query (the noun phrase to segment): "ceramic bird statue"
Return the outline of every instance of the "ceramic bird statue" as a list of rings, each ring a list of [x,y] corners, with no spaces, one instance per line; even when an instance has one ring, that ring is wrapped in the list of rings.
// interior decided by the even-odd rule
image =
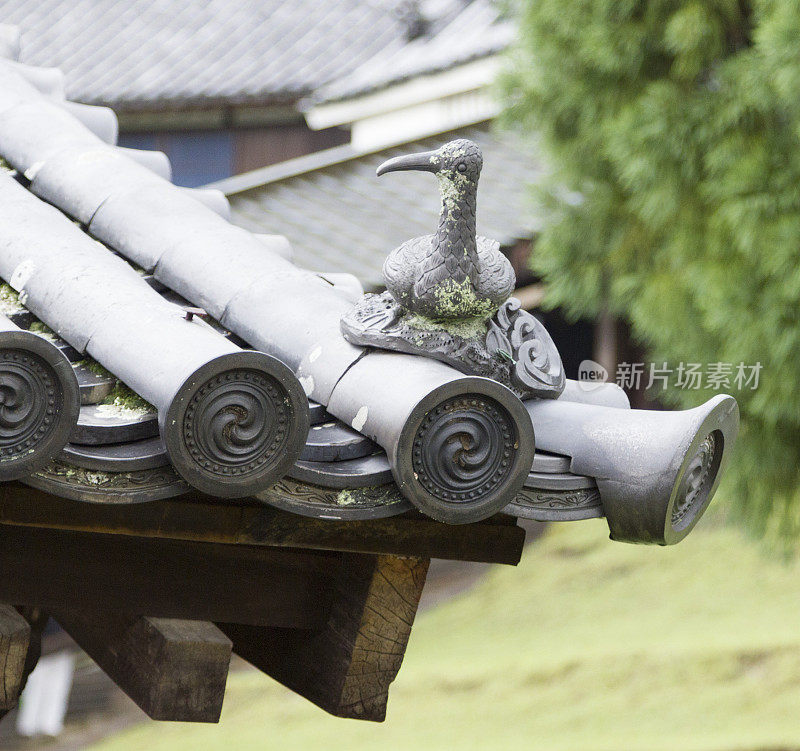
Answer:
[[[390,253],[383,266],[384,283],[395,301],[405,310],[436,320],[448,320],[491,316],[514,290],[515,276],[510,263],[501,252],[497,241],[476,236],[476,208],[477,188],[483,161],[480,148],[470,140],[460,139],[449,142],[437,150],[392,158],[382,164],[377,171],[378,176],[392,171],[415,170],[433,172],[438,178],[442,202],[437,233],[408,240]]]

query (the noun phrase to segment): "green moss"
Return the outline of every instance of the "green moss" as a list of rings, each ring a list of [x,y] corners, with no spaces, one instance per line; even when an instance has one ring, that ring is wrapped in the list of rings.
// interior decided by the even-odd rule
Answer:
[[[452,320],[435,320],[419,314],[409,314],[404,321],[409,327],[423,331],[436,332],[443,331],[453,336],[468,339],[486,336],[488,317],[479,316]]]
[[[105,484],[110,480],[110,476],[106,473],[98,471],[86,471],[82,476],[85,482],[91,485],[101,486]]]
[[[340,506],[348,506],[357,505],[359,501],[353,494],[351,490],[341,490],[337,495],[335,499],[336,504]]]
[[[19,300],[18,293],[9,285],[4,283],[0,285],[0,312],[7,316],[25,310]]]
[[[382,485],[380,486],[366,486],[362,488],[341,490],[336,496],[334,500],[337,505],[344,507],[360,505],[372,505],[396,503],[402,501],[402,497],[397,492],[393,485]]]
[[[73,363],[74,366],[84,368],[96,375],[104,378],[117,379],[113,374],[92,358],[88,357],[84,359]]]
[[[57,341],[57,336],[47,325],[40,321],[34,321],[29,328],[30,332],[34,333],[51,342]]]
[[[96,361],[90,358],[85,359],[81,363],[89,370],[97,376],[113,378],[113,374],[111,373]]]
[[[120,381],[111,392],[100,404],[101,411],[117,414],[122,417],[129,416],[142,416],[156,411],[155,407],[141,397]]]
[[[461,283],[451,279],[446,279],[433,290],[437,308],[442,319],[476,318],[488,319],[495,311],[497,306],[489,300],[477,296],[470,280],[466,278]]]
[[[464,199],[471,180],[465,175],[450,169],[444,169],[437,172],[437,176],[442,202],[444,219],[449,222],[455,222],[454,209]],[[463,147],[447,144],[441,150],[443,155],[451,159],[465,154]],[[438,165],[439,156],[430,158],[432,162]]]
[[[453,211],[460,200],[462,200],[464,195],[465,184],[461,181],[457,183],[455,179],[455,173],[451,170],[443,170],[437,174],[445,219],[449,221],[454,221]]]

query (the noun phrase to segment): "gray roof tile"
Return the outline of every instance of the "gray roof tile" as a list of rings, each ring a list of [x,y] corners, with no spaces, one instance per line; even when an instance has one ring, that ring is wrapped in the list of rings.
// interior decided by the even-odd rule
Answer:
[[[21,31],[21,61],[40,66],[58,66],[66,73],[68,97],[78,101],[128,107],[219,101],[242,102],[282,99],[292,100],[344,75],[404,37],[404,26],[394,11],[396,0],[223,0],[81,0],[0,0],[0,17],[5,23],[18,25]],[[455,0],[428,0],[434,7]]]
[[[503,15],[496,0],[472,0],[460,3],[457,11],[442,15],[438,21],[431,24],[427,33],[409,42],[396,38],[365,63],[317,90],[308,103],[335,101],[369,93],[418,76],[435,73],[496,53],[506,48],[512,39],[514,32],[514,24]]]

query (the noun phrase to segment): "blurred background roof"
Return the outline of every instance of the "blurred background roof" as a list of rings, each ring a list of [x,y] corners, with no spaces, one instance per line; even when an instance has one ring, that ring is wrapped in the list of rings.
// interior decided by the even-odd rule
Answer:
[[[392,43],[384,47],[366,63],[318,90],[313,97],[315,101],[333,101],[366,94],[421,75],[439,72],[501,51],[511,42],[515,26],[505,18],[498,3],[489,0],[455,3],[458,7],[455,12],[444,13],[434,17],[420,35],[412,39],[395,38]]]
[[[540,224],[526,207],[525,187],[540,171],[540,161],[519,139],[498,133],[488,122],[496,109],[487,92],[495,68],[475,69],[476,62],[495,57],[510,43],[515,29],[496,0],[107,0],[0,0],[0,20],[21,30],[21,61],[34,65],[59,67],[65,75],[66,96],[76,101],[110,105],[122,114],[120,144],[165,151],[178,184],[194,186],[215,180],[231,199],[234,221],[254,231],[285,234],[291,242],[299,265],[321,271],[348,271],[368,285],[379,285],[385,254],[411,236],[433,232],[440,206],[435,182],[414,174],[396,174],[378,181],[374,168],[390,155],[435,148],[448,138],[471,137],[483,148],[485,165],[480,183],[478,231],[507,245],[532,237]],[[365,113],[346,104],[367,95],[395,90],[413,81],[422,82],[412,93],[392,94]],[[456,82],[441,83],[448,70],[462,75]],[[330,124],[311,122],[324,108]]]
[[[337,0],[331,3],[312,0],[124,0],[0,0],[0,17],[5,23],[18,25],[22,32],[22,61],[35,65],[60,67],[67,76],[67,96],[77,101],[108,104],[122,109],[221,102],[244,103],[293,101],[351,72],[379,53],[396,52],[412,37],[445,28],[470,4],[464,0],[423,0],[417,4],[401,0]],[[443,53],[430,50],[440,66]]]

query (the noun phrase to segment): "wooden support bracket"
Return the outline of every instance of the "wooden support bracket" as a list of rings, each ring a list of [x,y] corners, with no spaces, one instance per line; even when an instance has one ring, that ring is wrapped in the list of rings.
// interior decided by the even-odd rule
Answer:
[[[151,719],[191,722],[219,722],[231,654],[231,641],[210,622],[145,617],[127,618],[104,612],[81,612],[57,612],[52,615],[72,637]]]
[[[429,560],[385,555],[377,556],[350,554],[344,556],[334,587],[334,599],[325,627],[312,632],[289,629],[263,628],[222,623],[221,628],[233,641],[234,651],[252,664],[330,713],[342,717],[379,721],[385,718],[389,687],[400,668],[427,573]]]
[[[19,696],[24,684],[25,668],[31,636],[31,629],[29,624],[16,609],[8,605],[0,604],[0,664],[2,664],[2,682],[0,686],[0,716],[16,706]]]

